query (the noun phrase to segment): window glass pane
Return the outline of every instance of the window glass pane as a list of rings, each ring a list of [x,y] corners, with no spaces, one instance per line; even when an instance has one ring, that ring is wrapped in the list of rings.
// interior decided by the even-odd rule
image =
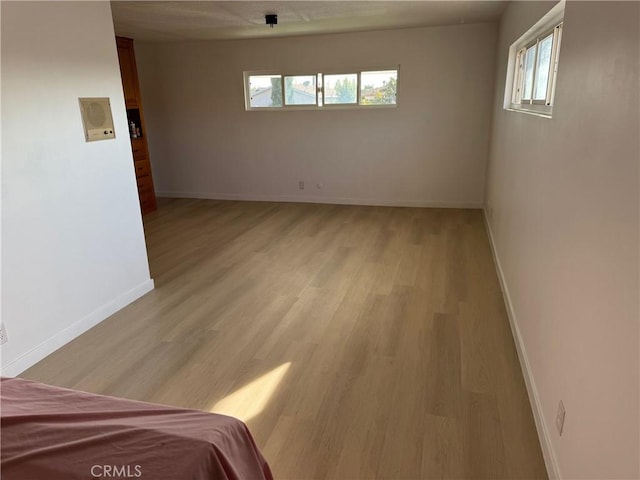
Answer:
[[[285,105],[316,105],[316,75],[302,75],[300,76],[285,76],[284,80]]]
[[[281,75],[258,75],[249,77],[250,103],[250,107],[282,107],[282,92]]]
[[[326,74],[324,77],[324,104],[355,104],[357,101],[357,74]]]
[[[537,62],[536,73],[534,100],[546,100],[547,89],[549,78],[550,64],[553,39],[553,33],[539,42],[539,50]]]
[[[526,100],[530,100],[532,95],[533,75],[535,56],[537,46],[535,45],[527,49],[525,56],[524,67],[524,77],[522,99]]]
[[[390,70],[388,71],[370,71],[361,73],[361,105],[367,105],[390,104],[396,104],[397,84],[397,70]]]

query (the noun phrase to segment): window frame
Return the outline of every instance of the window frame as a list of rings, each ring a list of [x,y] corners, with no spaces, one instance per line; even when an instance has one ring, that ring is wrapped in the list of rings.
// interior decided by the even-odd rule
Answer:
[[[532,114],[548,118],[552,117],[553,108],[556,101],[555,97],[557,80],[559,69],[559,62],[564,23],[565,0],[562,0],[511,45],[509,52],[503,108],[506,110]],[[535,99],[535,94],[540,50],[538,45],[547,38],[552,35],[551,55],[549,61],[549,71],[545,99]],[[523,99],[525,79],[525,59],[527,50],[535,46],[532,76],[531,99]]]
[[[557,75],[560,43],[561,41],[563,22],[550,29],[552,30],[547,30],[518,50],[516,57],[514,77],[514,84],[512,88],[512,104],[517,105],[539,105],[552,106],[553,97]],[[538,69],[540,49],[539,47],[541,42],[551,36],[552,37],[551,58],[550,56],[549,71],[545,99],[535,99],[536,84]],[[527,51],[532,47],[536,47],[533,65],[531,95],[531,99],[526,99],[522,98],[525,81],[525,68],[524,68]]]
[[[315,73],[311,73],[307,70],[292,71],[286,70],[279,71],[275,69],[243,72],[244,82],[244,95],[245,111],[278,111],[357,109],[398,108],[399,102],[400,64],[395,66],[331,69],[320,69]],[[361,104],[361,74],[379,71],[396,71],[396,93],[395,104]],[[283,97],[281,106],[251,106],[250,78],[254,76],[279,76]],[[325,103],[324,90],[325,86],[324,75],[352,75],[356,73],[356,103]],[[316,103],[303,105],[287,105],[285,99],[285,78],[293,76],[316,76]]]

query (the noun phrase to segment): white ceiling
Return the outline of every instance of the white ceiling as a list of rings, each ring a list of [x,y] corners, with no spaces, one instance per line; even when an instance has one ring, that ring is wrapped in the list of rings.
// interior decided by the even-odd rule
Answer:
[[[497,21],[508,2],[500,1],[334,1],[111,1],[116,34],[146,41],[166,41],[250,38],[344,32]],[[279,23],[272,29],[265,25],[264,15],[268,13],[277,13]]]

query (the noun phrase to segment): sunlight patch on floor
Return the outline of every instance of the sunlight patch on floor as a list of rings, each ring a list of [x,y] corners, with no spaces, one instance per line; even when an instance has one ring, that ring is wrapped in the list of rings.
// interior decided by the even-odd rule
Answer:
[[[232,416],[246,422],[261,413],[264,409],[286,374],[291,364],[287,362],[261,376],[220,400],[211,408],[211,412]]]

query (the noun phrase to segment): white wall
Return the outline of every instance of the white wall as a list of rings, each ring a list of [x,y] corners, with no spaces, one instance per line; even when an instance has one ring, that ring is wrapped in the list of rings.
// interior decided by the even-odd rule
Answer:
[[[514,2],[506,9],[500,29],[492,143],[487,182],[487,214],[519,341],[541,422],[543,439],[551,466],[561,478],[578,479],[639,478],[639,468],[639,218],[639,83],[638,79],[640,3],[567,2],[553,117],[548,119],[502,110],[508,47],[552,7],[553,3]],[[566,410],[565,431],[559,436],[554,423],[559,400],[563,400]]]
[[[488,150],[497,27],[494,23],[360,33],[234,41],[147,44],[135,43],[156,189],[160,195],[272,200],[291,200],[374,204],[482,206],[484,191],[484,177]],[[326,69],[388,66],[401,64],[398,91],[399,105],[397,109],[252,112],[244,111],[243,72],[268,69],[316,72]],[[307,182],[305,191],[298,190],[298,179]],[[322,190],[315,188],[317,183],[325,184]]]
[[[140,214],[109,2],[1,2],[2,126],[2,317],[10,341],[1,347],[3,375],[15,375],[88,328],[152,288]],[[85,144],[78,97],[110,96],[117,139]]]

